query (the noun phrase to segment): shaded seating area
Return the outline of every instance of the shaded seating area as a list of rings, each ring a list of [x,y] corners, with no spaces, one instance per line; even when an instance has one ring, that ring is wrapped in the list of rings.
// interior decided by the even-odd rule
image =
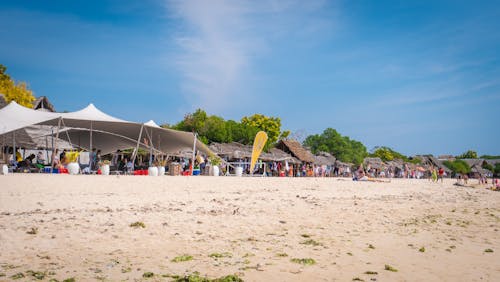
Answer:
[[[140,123],[123,120],[104,113],[91,104],[78,111],[67,113],[58,113],[43,111],[37,111],[18,105],[15,101],[0,109],[0,139],[3,149],[7,148],[11,151],[9,164],[9,151],[3,153],[2,162],[17,167],[17,158],[13,157],[20,147],[25,152],[31,149],[38,150],[42,148],[47,152],[47,164],[54,168],[52,164],[57,157],[56,152],[65,144],[72,149],[87,153],[87,163],[90,167],[95,156],[91,150],[97,147],[101,155],[106,155],[119,150],[130,149],[133,164],[140,150],[148,152],[150,156],[148,165],[151,166],[155,160],[152,156],[162,156],[167,157],[173,153],[193,147],[207,155],[213,154],[204,144],[197,140],[193,133],[173,130],[160,127],[152,121]],[[45,140],[45,144],[41,147],[38,139]]]

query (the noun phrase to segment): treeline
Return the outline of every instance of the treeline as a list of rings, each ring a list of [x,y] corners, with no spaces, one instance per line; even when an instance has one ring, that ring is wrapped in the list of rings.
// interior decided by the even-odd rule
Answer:
[[[255,114],[248,117],[243,117],[240,121],[226,120],[219,116],[213,115],[208,115],[203,109],[199,109],[192,113],[185,115],[183,120],[173,125],[161,125],[164,127],[183,131],[194,132],[198,134],[198,138],[206,144],[214,142],[222,143],[237,142],[247,145],[251,145],[257,132],[261,130],[266,132],[269,138],[264,151],[272,147],[280,140],[289,136],[290,131],[281,129],[281,119],[277,117],[271,117],[259,114]],[[367,150],[361,142],[342,135],[332,128],[326,128],[322,134],[310,135],[305,138],[303,145],[311,150],[315,154],[322,152],[330,153],[342,162],[351,163],[358,165],[363,162],[364,158],[368,156],[379,157],[384,161],[390,161],[396,159],[416,162],[419,160],[414,160],[387,147],[376,147],[370,155]]]
[[[239,121],[229,120],[225,120],[221,117],[214,115],[208,115],[203,109],[199,109],[192,113],[185,115],[184,119],[176,124],[172,125],[161,125],[165,127],[183,131],[194,132],[198,134],[198,138],[206,144],[214,142],[224,143],[237,142],[247,145],[252,144],[256,134],[261,130],[266,132],[268,136],[268,141],[264,149],[266,150],[275,145],[277,141],[288,136],[290,132],[281,130],[281,122],[280,118],[267,116],[259,114],[255,114],[248,117],[244,117]]]

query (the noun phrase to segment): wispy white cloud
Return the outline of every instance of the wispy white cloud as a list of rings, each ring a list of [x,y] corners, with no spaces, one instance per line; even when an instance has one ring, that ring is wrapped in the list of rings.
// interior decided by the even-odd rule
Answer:
[[[235,101],[241,105],[260,99],[252,94],[252,82],[257,74],[256,61],[264,56],[272,57],[273,47],[273,42],[289,36],[306,36],[325,28],[328,24],[320,17],[315,18],[309,16],[320,11],[327,3],[323,1],[313,1],[307,2],[291,0],[287,1],[276,1],[272,0],[258,1],[242,1],[220,0],[211,1],[195,0],[189,1],[167,1],[167,8],[170,16],[177,25],[173,39],[181,51],[171,55],[175,64],[182,76],[181,86],[186,97],[190,97],[189,101],[197,101],[192,107],[202,107],[211,111],[222,110],[229,106],[234,106]]]

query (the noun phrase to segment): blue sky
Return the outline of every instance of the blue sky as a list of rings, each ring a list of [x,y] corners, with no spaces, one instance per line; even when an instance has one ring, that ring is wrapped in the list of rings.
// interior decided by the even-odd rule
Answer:
[[[255,113],[281,117],[284,129],[289,129],[299,137],[320,133],[327,127],[335,128],[342,134],[363,142],[369,150],[382,144],[409,155],[418,153],[459,154],[471,148],[481,154],[500,154],[500,2],[496,1],[297,1],[292,0],[234,1],[177,1],[155,0],[131,1],[0,1],[0,63],[6,65],[11,76],[28,82],[35,94],[48,96],[58,110],[77,110],[92,102],[102,110],[118,117],[135,121],[155,120],[159,123],[175,123],[197,108],[203,108],[209,113],[236,120]]]

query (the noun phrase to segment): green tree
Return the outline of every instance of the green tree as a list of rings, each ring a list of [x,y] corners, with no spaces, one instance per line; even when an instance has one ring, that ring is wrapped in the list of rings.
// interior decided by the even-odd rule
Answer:
[[[222,143],[229,142],[230,140],[226,125],[226,123],[223,118],[213,115],[214,116],[209,116],[205,122],[205,126],[203,130],[203,133],[206,137],[209,142],[217,142]]]
[[[229,120],[226,122],[226,126],[228,134],[228,142],[238,142],[247,145],[252,144],[255,137],[259,130],[259,129],[249,125],[240,123],[233,120]]]
[[[183,131],[194,132],[201,134],[204,129],[206,120],[208,119],[207,115],[205,111],[200,109],[197,109],[194,113],[190,113],[185,115],[183,120],[178,123],[172,127],[174,129]]]
[[[0,64],[0,93],[3,94],[7,103],[14,101],[23,106],[31,108],[34,106],[32,104],[35,99],[32,92],[28,87],[26,82],[15,82],[6,72],[7,68]]]
[[[496,163],[494,167],[493,172],[495,177],[500,177],[500,163]]]
[[[483,155],[479,157],[482,159],[500,159],[500,155]]]
[[[420,163],[421,161],[420,159],[416,158],[413,159],[406,156],[388,147],[382,146],[378,147],[375,147],[373,151],[370,155],[372,157],[377,157],[381,158],[384,162],[389,161],[391,161],[395,159],[400,159],[406,162],[416,163]]]
[[[232,120],[226,121],[221,117],[213,115],[208,115],[203,109],[198,109],[193,113],[186,114],[183,120],[173,126],[163,125],[166,127],[182,131],[195,132],[198,134],[198,139],[206,144],[213,142],[218,142],[222,143],[235,141],[247,145],[252,144],[255,136],[259,129],[256,128],[247,124],[239,123]]]
[[[281,132],[281,122],[280,118],[274,117],[270,117],[260,114],[255,114],[249,117],[244,117],[241,119],[241,123],[258,129],[266,132],[268,136],[268,140],[266,144],[265,149],[269,148],[274,145],[283,134],[288,135],[290,132]]]
[[[477,152],[472,150],[468,150],[468,151],[458,156],[456,156],[456,158],[461,159],[477,159],[478,157]]]
[[[340,135],[335,129],[328,128],[320,135],[311,135],[307,137],[303,143],[306,146],[310,148],[313,153],[316,153],[320,151],[329,152],[341,161],[357,164],[362,163],[364,159],[368,154],[365,146],[360,141],[352,140],[349,137]]]
[[[494,167],[490,164],[486,163],[488,162],[483,162],[482,167],[483,168],[488,170],[492,172],[494,171]]]
[[[443,164],[451,170],[455,174],[465,174],[469,173],[471,169],[470,168],[468,164],[465,161],[458,159],[454,161],[444,161]]]

